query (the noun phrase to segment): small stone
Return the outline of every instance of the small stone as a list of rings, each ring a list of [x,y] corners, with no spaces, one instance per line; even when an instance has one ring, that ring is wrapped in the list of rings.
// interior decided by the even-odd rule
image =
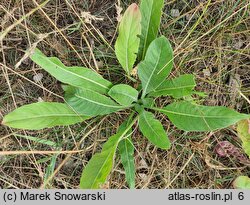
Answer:
[[[147,175],[143,173],[139,173],[139,176],[145,184],[146,181],[147,183],[148,177]]]
[[[243,45],[244,44],[242,40],[238,39],[240,40],[236,41],[233,45],[233,48],[238,49],[240,49]]]
[[[145,160],[141,159],[143,160],[140,160],[139,165],[141,168],[148,168],[148,165]]]
[[[180,12],[179,9],[172,9],[171,12],[171,16],[174,17],[179,17],[180,16]]]
[[[38,73],[34,75],[33,78],[34,82],[38,83],[39,81],[40,83],[43,77],[43,74],[42,73]]]
[[[44,100],[40,97],[38,97],[37,101],[40,102],[44,102]]]
[[[209,69],[207,68],[205,69],[202,70],[202,71],[205,77],[210,77],[211,75],[211,73]]]
[[[96,62],[97,64],[98,69],[102,69],[104,65],[103,61],[98,61]]]

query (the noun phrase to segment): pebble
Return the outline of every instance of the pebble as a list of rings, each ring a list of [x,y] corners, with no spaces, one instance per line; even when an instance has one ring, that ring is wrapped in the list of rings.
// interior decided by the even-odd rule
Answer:
[[[38,73],[34,75],[33,78],[34,82],[38,83],[39,81],[40,83],[43,77],[43,74],[42,73]]]
[[[180,16],[180,12],[179,9],[171,9],[171,16],[174,17],[179,17]]]

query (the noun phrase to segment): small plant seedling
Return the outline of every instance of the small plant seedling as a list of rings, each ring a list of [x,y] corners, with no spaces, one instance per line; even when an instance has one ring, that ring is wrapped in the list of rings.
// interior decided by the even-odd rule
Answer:
[[[168,150],[171,146],[169,138],[160,121],[155,118],[155,113],[159,112],[165,114],[172,123],[178,128],[185,131],[211,131],[226,127],[244,119],[249,119],[249,115],[239,113],[226,107],[197,105],[191,97],[195,86],[194,76],[189,74],[170,79],[168,77],[173,66],[173,51],[170,43],[167,38],[163,36],[157,37],[164,0],[142,0],[139,6],[135,4],[130,5],[125,12],[119,25],[119,34],[115,44],[115,54],[128,79],[137,65],[139,79],[141,84],[137,89],[126,84],[113,84],[94,71],[84,67],[66,67],[58,58],[46,56],[37,48],[31,56],[32,60],[64,84],[63,88],[65,92],[65,103],[49,102],[41,102],[23,106],[15,110],[4,117],[2,124],[15,128],[36,130],[56,126],[75,124],[91,118],[118,112],[125,109],[131,113],[127,119],[121,124],[116,134],[110,137],[104,144],[101,152],[94,155],[83,170],[80,182],[80,187],[89,189],[98,188],[105,182],[112,169],[115,157],[118,149],[125,172],[127,182],[130,188],[135,188],[135,176],[134,149],[132,136],[134,123],[138,123],[140,131],[152,144],[161,149]],[[171,96],[174,102],[163,107],[156,107],[154,103],[155,99],[162,96]]]

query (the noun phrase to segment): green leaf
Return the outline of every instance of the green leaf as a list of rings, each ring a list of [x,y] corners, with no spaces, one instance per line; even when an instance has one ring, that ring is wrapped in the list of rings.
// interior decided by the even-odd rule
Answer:
[[[125,170],[126,181],[131,189],[135,188],[135,171],[134,152],[134,147],[132,143],[131,137],[128,137],[120,141],[118,147],[121,158],[121,161],[123,166]]]
[[[65,104],[59,103],[43,102],[33,103],[34,104],[25,105],[15,110],[4,117],[2,124],[6,125],[13,128],[36,130],[44,128],[49,128],[54,126],[65,125],[69,125],[84,121],[91,117],[82,116],[75,112]]]
[[[239,122],[238,121],[237,129],[238,135],[242,141],[242,146],[245,152],[249,157],[250,159],[250,121],[248,120],[243,120]]]
[[[241,176],[237,177],[233,183],[234,188],[239,189],[250,189],[250,178],[246,176]]]
[[[180,129],[186,131],[211,131],[227,127],[243,119],[250,118],[250,115],[242,114],[228,108],[220,106],[204,106],[195,104],[188,102],[183,101],[179,102],[173,103],[161,109],[155,108],[153,109],[163,113],[167,115],[174,125]]]
[[[90,90],[76,89],[74,94],[71,89],[68,95],[66,92],[65,98],[66,102],[75,110],[79,113],[85,115],[89,116],[93,116],[109,114],[113,112],[116,112],[122,109],[127,108],[116,103],[108,97],[105,96],[96,92]]]
[[[167,149],[166,150],[170,148],[170,142],[164,129],[162,125],[158,120],[154,118],[154,115],[150,112],[143,110],[139,115],[139,127],[144,136],[153,144],[160,148],[165,149]]]
[[[129,6],[124,14],[119,26],[119,34],[115,44],[115,51],[117,58],[122,66],[122,67],[126,72],[129,76],[137,57],[136,53],[138,52],[140,40],[138,36],[141,32],[141,24],[140,26],[141,16],[140,11],[138,7],[134,2],[133,4]]]
[[[138,91],[132,87],[128,85],[124,84],[120,84],[112,87],[108,93],[110,97],[111,97],[117,102],[121,105],[126,106],[131,105],[132,103],[137,101],[138,97]]]
[[[50,162],[47,167],[46,166],[45,173],[43,179],[43,186],[45,189],[54,188],[52,187],[54,186],[49,184],[51,175],[53,175],[55,169],[57,164],[57,158],[60,154],[58,153],[56,154],[54,154],[51,158]]]
[[[169,95],[175,98],[179,98],[190,95],[193,93],[193,90],[196,85],[194,78],[194,76],[189,74],[188,74],[180,76],[180,77],[169,80],[165,80],[154,92],[150,93],[150,96],[158,97],[161,96],[167,96]]]
[[[147,108],[152,108],[153,107],[155,103],[153,98],[145,98],[141,99],[143,106]]]
[[[164,0],[142,0],[140,5],[140,9],[142,17],[141,23],[142,27],[141,34],[140,38],[141,38],[140,42],[139,53],[139,59],[142,60],[144,59],[146,52],[150,44],[157,36],[160,24],[162,9],[164,5]]]
[[[143,98],[149,93],[156,90],[169,74],[172,68],[173,64],[173,52],[170,44],[168,40],[163,36],[162,37],[155,39],[150,45],[146,54],[145,60],[140,63],[138,67],[138,74],[140,79],[142,83],[143,90],[142,97]]]
[[[111,86],[112,86],[112,83],[104,79],[102,76],[95,72],[87,68],[74,66],[72,67],[68,67],[63,64],[58,58],[52,57],[46,57],[40,50],[36,49],[34,53],[31,57],[31,59],[49,73],[60,81],[64,83],[69,84],[73,86],[82,88],[86,89],[90,89],[101,93],[106,94]]]
[[[16,133],[12,134],[16,137],[19,137],[30,140],[31,141],[35,141],[33,142],[39,143],[50,146],[55,148],[59,146],[58,145],[57,143],[47,139],[42,139],[44,138],[29,136],[28,135],[14,134]]]
[[[121,135],[120,134],[116,134],[108,139],[108,140],[104,145],[101,153],[95,154],[88,163],[84,170],[83,171],[80,181],[80,188],[85,189],[96,189],[101,188],[100,186],[104,183],[105,183],[107,177],[111,171],[111,170],[113,166],[113,162],[118,143],[121,137]]]
[[[83,171],[80,181],[80,188],[85,189],[98,189],[106,180],[108,176],[112,169],[116,150],[119,143],[131,128],[134,123],[135,123],[136,119],[134,119],[127,127],[127,121],[124,122],[121,126],[122,129],[119,129],[117,134],[114,135],[108,139],[108,140],[103,146],[101,153],[95,154],[91,159]]]

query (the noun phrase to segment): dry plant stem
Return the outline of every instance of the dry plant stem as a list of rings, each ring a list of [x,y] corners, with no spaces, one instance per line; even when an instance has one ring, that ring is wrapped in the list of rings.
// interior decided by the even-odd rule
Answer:
[[[68,153],[66,157],[65,158],[54,171],[40,187],[40,189],[42,189],[46,187],[46,186],[54,177],[60,170],[63,166],[69,159],[74,153]],[[106,119],[104,118],[98,123],[99,124],[95,126],[87,132],[75,146],[76,147],[72,150],[74,151],[78,151],[78,148],[82,143],[85,139],[87,137],[93,132],[96,128],[97,127]],[[83,150],[86,151],[86,150],[87,149]]]
[[[192,42],[186,47],[189,48],[191,47],[201,39],[210,33],[219,26],[221,25],[234,16],[242,10],[246,8],[250,5],[250,1],[248,4],[238,10],[228,17],[226,18],[222,21],[213,27],[208,31],[204,34]]]
[[[7,184],[11,187],[15,189],[20,189],[18,187],[12,184],[6,180],[2,178],[0,178],[0,181],[2,181]],[[27,187],[30,188],[32,187]]]
[[[25,28],[28,41],[30,48],[31,46],[30,36],[27,28],[28,28],[26,19],[25,17],[24,22]],[[24,4],[23,5],[23,0],[21,2],[22,11],[23,15],[25,15]]]
[[[238,10],[229,16],[219,23],[217,24],[201,36],[196,39],[190,43],[190,44],[186,46],[186,50],[187,49],[193,46],[200,40],[206,36],[210,33],[215,29],[224,23],[237,14],[242,10],[246,8],[250,5],[250,3],[248,3],[248,4]],[[175,58],[181,54],[183,52],[180,52],[181,50],[179,50],[180,49],[180,46],[178,46],[174,51],[175,55],[174,58]],[[189,38],[185,37],[185,41]],[[178,49],[179,51],[179,52],[178,53]],[[181,44],[183,44],[182,42]],[[188,35],[189,37],[189,34]]]
[[[82,24],[86,29],[92,36],[93,37],[98,41],[98,40],[91,30],[89,29],[80,16],[75,10],[71,4],[71,3],[68,2],[68,0],[65,0],[65,1],[67,4],[73,11],[79,19]],[[94,30],[99,36],[106,45],[113,51],[115,50],[113,48],[104,37],[99,30],[98,30],[90,23],[91,26]]]
[[[89,32],[94,39],[99,43],[101,44],[101,43],[98,39],[93,33],[86,25],[79,14],[77,12],[71,4],[73,3],[70,2],[69,4],[68,0],[65,0],[65,1],[70,8],[71,8],[74,13],[78,18],[80,21],[83,26],[84,24],[84,28],[85,27],[87,32]]]
[[[203,12],[199,18],[188,33],[186,37],[184,39],[175,50],[175,51],[179,49],[186,41],[195,29],[199,24],[200,23],[202,18],[208,9],[209,6],[211,2],[211,0],[209,0],[204,9]]]
[[[241,96],[248,102],[249,105],[250,103],[250,101],[240,90],[238,91]]]
[[[193,153],[188,159],[184,165],[175,177],[167,184],[165,188],[169,188],[173,182],[177,179],[182,172],[190,162],[194,156],[195,153]]]
[[[41,35],[42,35],[46,36],[45,35],[49,36],[49,35],[58,33],[59,32],[54,30],[48,33],[40,34],[37,34],[34,32],[29,28],[25,25],[21,23],[19,25],[21,26],[32,35],[38,38],[39,40],[40,38]],[[18,21],[13,14],[10,13],[7,9],[2,6],[3,10],[9,15],[16,21]],[[71,25],[69,25],[65,27],[58,30],[62,32],[67,30],[67,29],[71,27]],[[51,43],[46,41],[45,37],[44,39],[42,39],[44,43],[45,43],[49,46],[51,46]]]
[[[87,150],[75,150],[69,151],[71,150],[66,151],[68,150],[62,151],[48,151],[38,150],[34,150],[32,151],[2,151],[0,152],[0,156],[15,155],[25,155],[42,154],[40,155],[45,154],[47,155],[52,154],[72,154],[79,153]]]
[[[68,44],[74,51],[77,55],[85,67],[86,67],[85,61],[82,58],[71,43],[69,41],[61,31],[50,18],[44,11],[42,8],[39,8],[39,9],[50,23],[54,26],[55,30],[61,35]],[[34,4],[38,5],[38,3],[34,0],[33,0]],[[86,56],[84,55],[85,60],[86,60]]]
[[[6,68],[6,65],[5,67],[2,63],[1,66],[2,64],[1,68],[2,70],[6,81],[10,92],[11,94],[11,95],[15,108],[17,108],[16,100],[15,99],[12,89],[9,79],[8,72]],[[0,41],[1,47],[3,49],[1,49],[3,57],[3,63],[6,64],[5,61],[5,57],[3,48],[2,44],[3,45],[2,43],[4,42]]]
[[[82,32],[82,37],[86,43],[89,49],[90,53],[91,56],[94,62],[96,70],[98,71],[99,70],[96,59],[94,55],[93,50],[90,45],[87,39]],[[91,65],[89,62],[90,66],[90,67],[93,71],[94,70]]]
[[[0,66],[3,67],[4,67],[8,70],[9,70],[15,74],[26,80],[31,83],[37,86],[53,95],[61,99],[65,99],[63,97],[55,93],[40,85],[25,77],[14,70],[5,65],[1,63],[0,62]]]
[[[207,137],[200,141],[199,144],[202,144],[200,143],[205,142],[206,145],[204,153],[205,157],[204,162],[205,160],[205,162],[210,168],[218,170],[234,170],[240,168],[239,166],[238,168],[234,161],[230,156],[229,159],[230,160],[232,164],[234,164],[235,167],[227,167],[220,163],[219,164],[221,165],[215,165],[211,163],[212,158],[209,156],[208,147],[209,143],[208,140],[213,136],[214,136],[217,143],[221,142],[219,141],[221,140],[217,138],[215,134],[215,132],[210,132]]]
[[[41,4],[40,5],[38,4],[37,3],[37,7],[33,9],[28,13],[20,18],[19,20],[12,24],[7,28],[0,34],[0,43],[8,33],[14,28],[18,25],[24,20],[38,10],[45,6],[49,1],[50,0],[47,0],[45,1]],[[1,4],[0,6],[3,8],[3,7]]]

